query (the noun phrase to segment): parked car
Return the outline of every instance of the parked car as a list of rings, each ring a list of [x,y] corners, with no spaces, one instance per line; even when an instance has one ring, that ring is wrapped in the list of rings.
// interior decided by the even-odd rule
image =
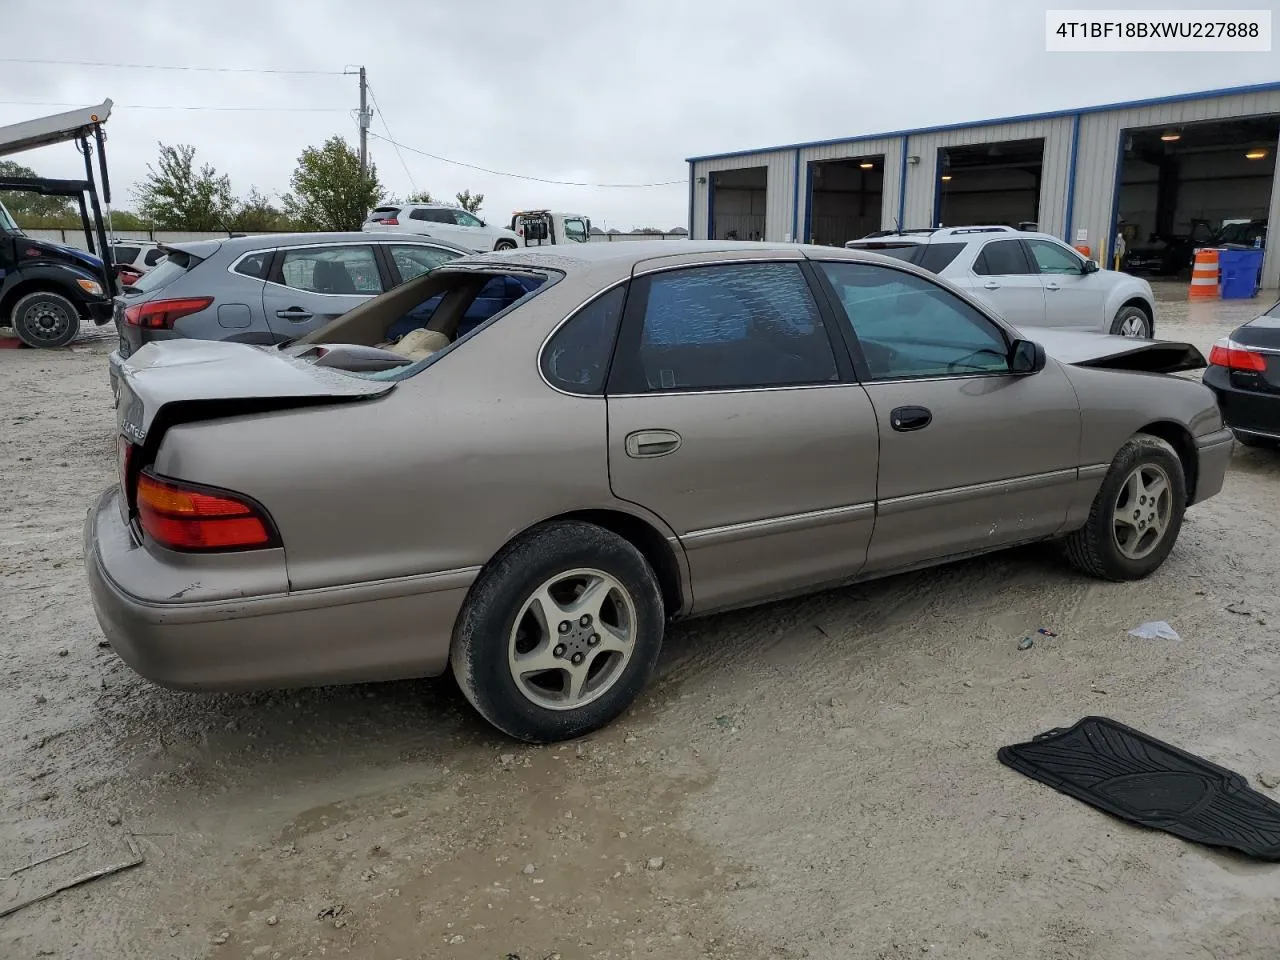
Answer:
[[[434,239],[358,233],[314,233],[240,237],[161,245],[165,258],[115,298],[114,312],[120,345],[110,359],[113,378],[121,363],[147,342],[189,338],[272,344],[294,339],[316,329],[372,297],[443,263],[469,253],[464,248]]]
[[[103,325],[112,318],[110,292],[103,289],[103,264],[101,259],[82,250],[27,237],[0,203],[0,325],[12,327],[20,340],[30,347],[58,347],[71,343],[84,320]]]
[[[517,234],[511,230],[500,226],[492,225],[463,209],[442,204],[407,203],[379,206],[372,211],[362,227],[365,232],[382,232],[389,231],[427,236],[448,241],[475,252],[515,249],[520,243]]]
[[[1228,337],[1218,341],[1212,349],[1202,381],[1215,392],[1225,422],[1240,442],[1248,446],[1280,447],[1280,302],[1261,316],[1235,329]]]
[[[575,737],[611,721],[633,701],[653,671],[667,621],[913,569],[1018,544],[1061,537],[1075,566],[1104,580],[1138,580],[1160,567],[1172,548],[1186,508],[1219,492],[1233,445],[1211,392],[1197,381],[1159,374],[1204,366],[1194,346],[1057,330],[1018,330],[949,282],[901,261],[838,248],[696,241],[577,245],[459,259],[388,292],[283,348],[181,340],[147,345],[125,365],[119,396],[120,481],[94,504],[86,521],[86,563],[94,607],[113,649],[138,672],[169,686],[205,690],[388,679],[453,672],[468,700],[501,731],[532,742]],[[526,280],[533,290],[465,335],[455,336],[469,300],[494,280]],[[377,346],[409,310],[434,299],[440,305],[411,336],[437,343],[416,359]]]
[[[1190,233],[1186,235],[1151,236],[1146,242],[1135,245],[1126,251],[1121,264],[1125,272],[1158,275],[1175,275],[1191,269],[1195,250],[1200,247],[1216,247],[1234,249],[1265,247],[1267,228],[1267,219],[1227,219],[1215,230],[1206,219],[1192,219]]]
[[[145,273],[158,264],[166,254],[161,244],[157,241],[126,239],[118,238],[112,241],[112,258],[117,267],[127,268],[140,275]]]
[[[846,248],[874,251],[918,264],[986,302],[1014,325],[1061,327],[1141,338],[1154,337],[1155,298],[1148,281],[1116,271],[1103,270],[1057,238],[1047,234],[1021,231],[1005,226],[946,227],[894,232],[847,242]]]

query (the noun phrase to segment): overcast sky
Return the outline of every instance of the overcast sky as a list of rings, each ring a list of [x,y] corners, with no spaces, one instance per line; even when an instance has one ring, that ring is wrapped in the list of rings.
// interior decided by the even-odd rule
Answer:
[[[389,144],[371,139],[370,152],[388,192],[406,194],[414,185],[445,198],[464,188],[486,194],[482,215],[504,222],[516,207],[545,206],[588,214],[598,226],[670,228],[687,222],[687,156],[1280,80],[1280,54],[1051,54],[1045,52],[1045,8],[1267,8],[1256,0],[1071,3],[1067,0],[811,0],[805,4],[771,0],[397,0],[222,0],[218,4],[60,0],[54,17],[44,4],[1,0],[5,57],[258,69],[336,71],[363,63],[382,114],[374,117],[373,131],[421,150],[477,165],[541,178],[598,183],[680,183],[642,189],[557,186],[483,173],[404,151],[403,164]],[[0,60],[0,125],[111,97],[117,105],[107,126],[117,208],[133,206],[132,189],[156,154],[158,141],[193,144],[198,158],[229,174],[235,191],[285,192],[300,149],[338,133],[355,142],[356,77],[19,64]],[[46,176],[75,176],[83,169],[74,148],[66,144],[17,157]],[[254,112],[144,109],[140,106],[271,108]]]

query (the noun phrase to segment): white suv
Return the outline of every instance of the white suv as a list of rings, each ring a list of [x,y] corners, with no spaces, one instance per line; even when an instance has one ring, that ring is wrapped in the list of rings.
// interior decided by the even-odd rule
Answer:
[[[849,248],[868,250],[911,262],[940,276],[993,307],[1015,326],[1068,327],[1136,338],[1150,338],[1154,336],[1155,298],[1148,282],[1124,273],[1102,269],[1052,235],[1020,231],[1008,226],[971,226],[880,232],[844,244]]]
[[[374,209],[364,223],[362,228],[364,232],[394,231],[429,236],[448,241],[477,252],[511,249],[518,247],[518,237],[514,232],[504,227],[489,225],[483,220],[460,208],[441,204],[406,203],[380,206]]]

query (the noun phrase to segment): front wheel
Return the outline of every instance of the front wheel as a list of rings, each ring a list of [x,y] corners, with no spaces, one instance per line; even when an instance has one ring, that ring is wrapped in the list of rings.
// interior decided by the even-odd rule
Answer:
[[[602,528],[582,522],[556,522],[537,528],[508,546],[484,570],[472,588],[454,633],[451,655],[452,670],[466,698],[492,725],[515,738],[539,744],[579,737],[612,721],[632,703],[654,670],[665,628],[664,602],[654,573],[646,559],[631,543]]]
[[[513,250],[517,248],[516,242],[504,239],[497,242],[495,246],[495,251],[502,251]]]
[[[1180,530],[1186,504],[1186,487],[1183,466],[1172,446],[1163,439],[1139,433],[1124,444],[1116,456],[1095,497],[1086,525],[1066,538],[1067,558],[1081,571],[1101,579],[1120,581],[1142,579],[1160,567],[1171,551]]]
[[[1152,323],[1145,311],[1136,306],[1127,306],[1118,311],[1110,330],[1111,334],[1130,338],[1151,339],[1153,332]]]
[[[48,291],[39,291],[22,296],[14,306],[10,321],[19,339],[28,346],[39,348],[52,348],[64,346],[74,339],[79,329],[79,313],[74,303],[63,295]]]

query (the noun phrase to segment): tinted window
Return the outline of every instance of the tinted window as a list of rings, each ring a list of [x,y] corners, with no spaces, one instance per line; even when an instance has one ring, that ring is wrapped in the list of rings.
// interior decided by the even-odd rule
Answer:
[[[999,240],[987,243],[983,248],[973,267],[974,273],[981,275],[1024,275],[1034,272],[1028,262],[1020,240]]]
[[[304,291],[327,294],[374,294],[382,292],[382,286],[372,248],[367,246],[333,247],[287,249],[284,253],[280,266],[276,268],[275,282]]]
[[[132,286],[132,290],[149,293],[160,290],[195,266],[204,261],[181,251],[170,251],[166,258],[153,269],[144,274]]]
[[[374,209],[368,218],[370,222],[379,222],[388,219],[395,219],[400,212],[398,207],[390,206],[379,207]]]
[[[452,211],[455,222],[459,225],[469,227],[481,227],[482,225],[479,219],[464,211],[459,210]]]
[[[433,247],[418,245],[393,245],[388,248],[400,277],[401,283],[423,275],[441,264],[457,257],[459,254]]]
[[[950,265],[965,247],[965,243],[938,243],[922,246],[923,254],[913,262],[933,273],[938,273]]]
[[[657,274],[650,281],[638,348],[639,373],[649,390],[736,388],[830,382],[838,377],[832,348],[810,290],[798,264],[747,264],[679,270]]]
[[[861,264],[828,262],[821,265],[843,306],[857,336],[873,380],[1008,371],[1007,345],[1000,329],[968,304],[930,281],[891,268]]]
[[[141,252],[141,248],[132,246],[112,246],[112,256],[115,263],[131,264],[135,261]]]
[[[1078,275],[1083,273],[1080,259],[1065,248],[1047,241],[1031,239],[1027,242],[1040,274],[1065,274]]]
[[[270,258],[270,252],[257,252],[244,257],[236,263],[233,269],[237,273],[257,279],[262,278],[266,265]]]
[[[410,218],[416,220],[427,221],[433,218],[429,215],[436,212],[419,208],[411,211],[409,215]]]
[[[551,384],[569,392],[595,394],[602,392],[625,298],[624,288],[618,287],[595,299],[560,327],[548,343],[542,354],[542,371]]]
[[[158,248],[152,248],[146,252],[143,261],[145,265],[149,267],[153,266],[166,256],[164,251]]]

